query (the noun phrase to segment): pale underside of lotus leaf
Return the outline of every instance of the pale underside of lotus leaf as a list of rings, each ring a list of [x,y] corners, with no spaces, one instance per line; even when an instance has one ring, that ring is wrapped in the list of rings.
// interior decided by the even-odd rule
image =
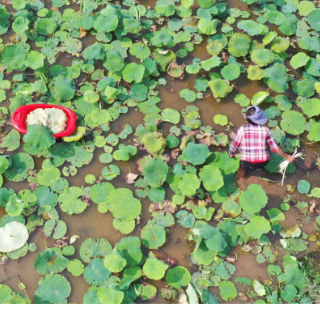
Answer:
[[[11,252],[16,250],[19,249],[24,246],[27,241],[29,237],[29,234],[27,228],[23,224],[19,222],[14,221],[6,224],[4,227],[0,228],[0,252]]]

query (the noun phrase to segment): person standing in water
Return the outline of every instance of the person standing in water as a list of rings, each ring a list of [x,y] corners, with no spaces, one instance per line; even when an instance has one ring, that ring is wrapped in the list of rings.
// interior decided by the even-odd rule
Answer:
[[[267,150],[267,146],[269,146],[271,153],[275,152],[287,160],[291,163],[296,159],[292,156],[284,153],[274,140],[268,127],[262,126],[268,122],[268,116],[264,111],[257,106],[251,106],[247,109],[245,118],[248,120],[248,124],[241,126],[238,130],[235,138],[229,150],[229,157],[234,158],[239,147],[241,151],[241,158],[238,176],[240,179],[244,179],[247,170],[253,170],[265,167],[269,161],[270,157],[269,153]]]

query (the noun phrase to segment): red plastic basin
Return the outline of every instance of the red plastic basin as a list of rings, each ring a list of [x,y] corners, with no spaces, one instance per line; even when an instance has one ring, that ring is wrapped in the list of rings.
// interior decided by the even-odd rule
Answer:
[[[76,114],[72,110],[62,106],[45,104],[31,104],[22,106],[15,110],[12,116],[12,123],[14,128],[21,133],[26,134],[27,130],[26,118],[29,113],[38,108],[46,109],[47,108],[55,108],[63,110],[66,114],[68,119],[65,131],[52,135],[56,138],[59,138],[67,136],[73,133],[75,129],[76,118]]]

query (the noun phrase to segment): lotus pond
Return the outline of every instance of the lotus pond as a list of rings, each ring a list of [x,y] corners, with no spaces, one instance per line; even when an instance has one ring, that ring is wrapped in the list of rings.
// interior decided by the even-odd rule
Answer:
[[[318,247],[320,221],[317,200],[320,196],[320,121],[320,18],[320,2],[289,0],[245,0],[241,1],[191,0],[126,0],[122,1],[66,0],[0,0],[1,55],[0,61],[0,303],[83,303],[87,304],[170,303],[210,304],[227,303],[313,303],[318,300],[310,286],[302,256]],[[292,154],[296,148],[304,154],[305,160],[299,159],[289,166],[284,187],[278,172],[281,159],[274,153],[265,170],[257,171],[240,183],[236,178],[240,160],[228,158],[228,147],[238,127],[245,123],[242,115],[250,104],[260,105],[269,115],[268,125],[275,139],[285,152]],[[31,125],[24,137],[12,127],[11,115],[20,106],[33,103],[61,104],[77,114],[77,131],[71,136],[56,141],[49,129],[40,125]]]

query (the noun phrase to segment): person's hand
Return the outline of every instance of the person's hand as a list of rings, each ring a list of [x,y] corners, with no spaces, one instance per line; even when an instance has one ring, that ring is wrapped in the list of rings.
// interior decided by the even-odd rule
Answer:
[[[292,155],[287,155],[286,159],[289,163],[293,163],[295,161],[295,157],[291,156]]]
[[[231,154],[230,155],[230,151],[228,154],[230,158],[234,158],[235,156]]]

